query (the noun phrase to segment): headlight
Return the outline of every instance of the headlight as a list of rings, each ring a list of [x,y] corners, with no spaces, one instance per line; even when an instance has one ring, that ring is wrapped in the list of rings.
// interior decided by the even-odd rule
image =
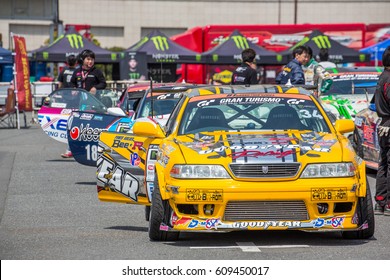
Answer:
[[[209,179],[211,178],[216,179],[231,178],[225,169],[225,168],[219,165],[174,165],[170,172],[171,177],[181,179]]]
[[[301,178],[313,178],[336,177],[351,177],[355,175],[355,169],[354,165],[350,162],[348,163],[338,163],[316,164],[311,164],[307,165],[301,176]]]

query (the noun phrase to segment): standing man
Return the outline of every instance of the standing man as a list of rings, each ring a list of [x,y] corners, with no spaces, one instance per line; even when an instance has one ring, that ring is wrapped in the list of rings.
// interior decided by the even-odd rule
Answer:
[[[95,62],[95,53],[88,49],[82,51],[79,55],[78,61],[79,65],[74,72],[71,79],[71,83],[72,87],[81,88],[86,90],[92,93],[92,94],[96,94],[97,90],[106,88],[106,81],[104,76],[102,72],[94,66]]]
[[[231,84],[234,85],[243,85],[258,84],[257,72],[256,69],[257,67],[255,57],[256,59],[256,53],[253,49],[249,48],[242,51],[242,64],[238,67],[236,69],[233,73],[232,76]]]
[[[380,148],[380,157],[376,180],[376,191],[375,198],[376,204],[374,209],[375,215],[383,215],[390,216],[390,141],[389,137],[390,125],[390,46],[386,48],[383,54],[382,59],[384,70],[380,76],[378,82],[374,96],[375,99],[376,111],[381,120],[378,130],[378,140]]]
[[[311,47],[307,46],[308,52],[308,56],[307,61],[304,65],[303,69],[304,71],[305,81],[306,85],[312,85],[316,86],[315,94],[317,97],[329,90],[333,83],[333,79],[329,73],[314,59],[313,54]]]
[[[308,56],[308,50],[306,46],[299,46],[294,49],[292,54],[294,58],[288,63],[278,75],[275,80],[277,84],[287,84],[290,79],[290,84],[297,85],[305,85],[305,78],[303,70],[301,66],[305,64],[309,61]]]
[[[59,88],[72,88],[71,81],[72,75],[76,68],[76,64],[77,60],[75,55],[69,55],[67,58],[67,66],[63,68],[63,69],[58,76],[57,81],[58,79],[59,84]]]

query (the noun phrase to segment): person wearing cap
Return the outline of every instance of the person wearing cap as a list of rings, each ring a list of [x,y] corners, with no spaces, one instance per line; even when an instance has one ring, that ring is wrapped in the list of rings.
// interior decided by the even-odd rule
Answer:
[[[257,68],[256,62],[255,57],[256,59],[256,53],[253,49],[249,48],[242,51],[242,64],[233,72],[231,82],[232,85],[243,85],[258,84],[258,80],[256,68]]]
[[[105,78],[103,74],[100,70],[95,67],[95,53],[92,51],[87,49],[82,51],[79,55],[78,61],[79,65],[74,72],[71,79],[71,83],[72,87],[85,89],[93,94],[95,94],[97,90],[106,88],[106,82]]]

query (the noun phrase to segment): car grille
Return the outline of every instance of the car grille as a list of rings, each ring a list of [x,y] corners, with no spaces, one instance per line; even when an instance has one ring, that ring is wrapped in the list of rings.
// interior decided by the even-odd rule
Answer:
[[[224,216],[224,220],[229,221],[242,221],[247,220],[254,221],[258,220],[277,221],[281,220],[286,221],[290,221],[305,220],[309,219],[308,213],[304,201],[229,201],[226,207]]]
[[[300,166],[300,163],[283,163],[281,164],[230,164],[230,168],[236,178],[280,178],[282,177],[285,178],[292,177],[296,176]]]

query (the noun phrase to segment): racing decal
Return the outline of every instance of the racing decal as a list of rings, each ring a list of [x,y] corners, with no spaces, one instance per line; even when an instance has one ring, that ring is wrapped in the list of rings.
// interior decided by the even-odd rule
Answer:
[[[71,128],[69,133],[72,140],[84,141],[91,142],[91,141],[96,142],[99,140],[100,133],[103,131],[106,131],[106,129],[94,128],[90,127],[90,124],[88,123],[84,126],[83,122],[79,127],[76,126]]]
[[[301,156],[311,151],[320,152],[330,152],[330,148],[338,141],[334,138],[327,140],[323,139],[325,135],[322,136],[315,132],[301,134],[296,136],[291,136],[279,133],[275,134],[247,135],[233,134],[235,135],[228,135],[224,142],[222,138],[215,139],[201,135],[199,139],[193,138],[193,142],[181,142],[180,144],[192,149],[199,154],[212,156],[216,153],[221,157],[231,157],[233,162],[238,163],[254,163],[267,161],[268,162],[297,162],[296,152],[298,148]],[[218,137],[223,137],[219,135]]]
[[[252,105],[253,104],[274,103],[280,103],[282,99],[281,98],[265,97],[233,97],[229,98],[223,98],[219,100],[219,104],[221,105],[228,104],[238,104],[243,105],[248,104]],[[304,102],[304,100],[301,101]]]
[[[59,114],[66,115],[71,115],[71,114],[73,110],[71,109],[65,109],[61,110],[61,113]]]
[[[285,229],[306,229],[310,228],[315,229],[319,229],[323,228],[328,229],[335,229],[342,228],[345,221],[345,216],[338,216],[327,218],[318,218],[307,222],[286,220],[286,221],[273,220],[263,221],[255,221],[225,222],[218,218],[205,219],[205,220],[186,217],[179,218],[176,216],[171,221],[173,226],[176,228],[183,228],[199,230],[219,229],[242,230],[262,230]]]
[[[278,228],[297,228],[301,227],[301,222],[299,221],[257,221],[255,222],[235,222],[230,226],[233,228],[241,229],[256,228],[260,228],[265,230],[269,228],[269,227]]]
[[[54,108],[66,108],[67,104],[66,103],[52,102],[51,107]]]
[[[140,188],[138,180],[128,172],[124,170],[121,166],[117,165],[103,154],[99,159],[97,167],[97,174],[105,174],[103,177],[99,176],[96,178],[106,186],[110,187],[110,189],[116,192],[120,193],[125,196],[136,202],[138,201],[138,195],[140,191]]]
[[[168,163],[170,158],[165,154],[162,154],[161,151],[159,151],[157,157],[157,161],[161,166],[165,168],[166,167]]]
[[[355,116],[354,124],[355,122],[355,126],[360,127],[361,127],[365,119],[366,118],[362,117],[357,116],[356,118]]]
[[[158,146],[156,145],[150,145],[148,151],[146,165],[146,181],[150,181],[153,182],[154,180],[154,167],[157,160],[158,150]]]
[[[186,226],[190,229],[198,228],[199,227],[207,229],[216,229],[218,224],[220,223],[220,220],[218,219],[208,219],[204,221],[200,221],[198,220],[192,219],[190,223]]]
[[[162,152],[168,155],[175,151],[176,150],[173,146],[169,145],[168,145],[165,143],[163,143],[161,148],[161,152]]]
[[[55,140],[64,143],[68,143],[66,130],[68,119],[57,115],[43,114],[39,114],[38,117],[39,122],[44,132],[50,137]]]
[[[152,182],[147,182],[147,190],[148,198],[151,203],[152,200],[152,196],[154,188],[154,183]]]
[[[92,120],[94,116],[93,114],[83,113],[82,113],[80,117],[81,120]]]
[[[113,142],[111,145],[112,148],[125,148],[129,150],[144,150],[143,146],[143,142],[138,141],[134,141],[134,137],[125,136],[119,135],[117,135],[113,141]]]
[[[181,92],[178,92],[174,93],[164,93],[157,96],[157,99],[179,99],[182,95],[182,93]],[[153,95],[155,94],[154,92]]]
[[[327,219],[319,218],[311,222],[314,228],[320,228],[326,226],[330,226],[333,228],[342,228],[344,223],[345,217],[332,217],[334,218]]]
[[[103,116],[95,115],[93,118],[93,120],[98,121],[102,121],[103,120]]]
[[[363,129],[363,141],[366,143],[364,144],[373,145],[375,142],[376,135],[374,125],[367,125],[363,124],[362,131]]]
[[[331,75],[333,78],[334,83],[336,83],[339,81],[346,81],[365,80],[378,80],[379,78],[379,74],[381,73],[360,72],[347,72],[342,74],[338,73],[334,74],[335,73],[331,73]]]
[[[139,154],[135,152],[136,153],[132,153],[130,156],[130,164],[133,166],[139,166],[139,165],[141,161]]]

